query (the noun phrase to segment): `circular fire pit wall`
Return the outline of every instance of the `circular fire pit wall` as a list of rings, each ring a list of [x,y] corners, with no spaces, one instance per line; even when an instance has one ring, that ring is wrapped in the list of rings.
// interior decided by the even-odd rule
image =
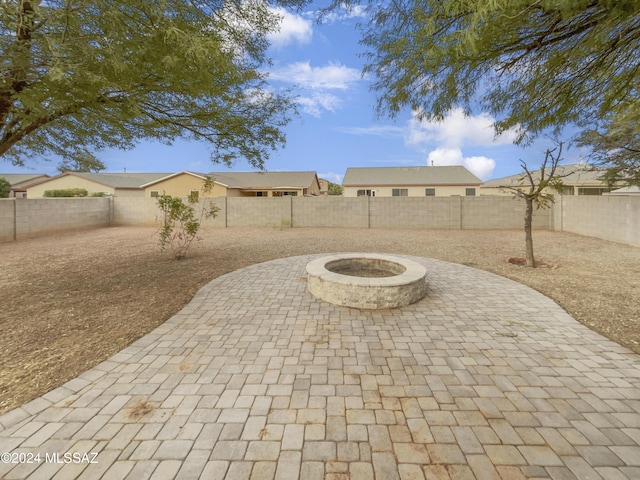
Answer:
[[[408,305],[417,301],[424,297],[426,293],[425,275],[426,269],[415,262],[401,258],[377,254],[343,254],[322,257],[307,264],[308,288],[311,294],[318,298],[337,305],[366,309],[374,309],[393,308]]]

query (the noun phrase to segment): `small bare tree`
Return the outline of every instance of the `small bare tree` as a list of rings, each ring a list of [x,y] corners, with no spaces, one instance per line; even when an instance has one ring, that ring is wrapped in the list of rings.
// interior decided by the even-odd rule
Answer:
[[[194,239],[198,238],[198,234],[202,221],[207,218],[215,218],[220,209],[209,198],[201,198],[200,192],[204,197],[211,192],[214,186],[213,178],[207,176],[200,191],[193,191],[187,198],[187,204],[181,198],[163,194],[157,198],[157,204],[163,215],[163,225],[159,233],[161,252],[168,248],[172,251],[173,257],[177,260],[184,259]],[[199,212],[195,210],[202,200]]]
[[[561,192],[564,186],[562,180],[565,175],[558,175],[557,170],[558,165],[562,160],[563,142],[555,142],[557,147],[546,150],[543,163],[538,171],[530,171],[524,161],[520,160],[524,174],[518,179],[519,185],[506,185],[502,187],[508,189],[517,197],[525,199],[525,214],[524,223],[526,247],[526,265],[535,269],[536,265],[534,254],[532,232],[532,225],[534,209],[549,208],[554,201],[554,196],[551,191]]]

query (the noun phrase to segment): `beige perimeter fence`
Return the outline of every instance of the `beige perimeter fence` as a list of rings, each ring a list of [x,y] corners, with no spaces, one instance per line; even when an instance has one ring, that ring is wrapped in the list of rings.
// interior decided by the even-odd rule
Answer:
[[[351,198],[330,197],[224,198],[209,199],[220,208],[217,218],[207,221],[220,228],[257,226],[286,227],[390,228],[441,229],[522,229],[524,221],[524,202],[517,198],[496,196],[462,197],[369,197]],[[92,198],[0,199],[0,242],[13,241],[69,230],[115,226],[145,226],[160,225],[161,218],[155,199],[128,197]],[[640,196],[565,196],[559,197],[552,208],[535,212],[533,228],[570,232],[640,246]]]

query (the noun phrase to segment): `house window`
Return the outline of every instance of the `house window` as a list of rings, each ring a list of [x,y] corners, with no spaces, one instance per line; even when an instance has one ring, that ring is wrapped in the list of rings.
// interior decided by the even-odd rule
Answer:
[[[196,202],[199,200],[199,193],[201,193],[197,190],[191,190],[189,193],[189,197],[188,197],[191,201]]]
[[[358,197],[365,196],[374,197],[375,195],[375,191],[368,189],[362,189],[357,191],[357,195]]]
[[[465,195],[468,196],[475,196],[476,194],[476,189],[474,188],[466,188],[465,191]]]
[[[593,196],[597,195],[601,195],[604,193],[611,191],[611,189],[610,188],[588,187],[578,187],[578,195],[589,195]]]
[[[434,196],[436,195],[435,190],[435,188],[426,188],[425,191],[425,195],[428,196]]]
[[[297,196],[298,191],[286,191],[281,193],[283,194],[281,195],[286,196]]]
[[[393,188],[395,189],[392,189],[392,196],[396,197],[401,196],[408,196],[408,189],[397,188]]]
[[[152,198],[156,198],[160,196],[158,190],[151,190],[150,193],[150,197]]]
[[[266,197],[268,196],[268,192],[264,191],[257,191],[256,194],[257,197]]]

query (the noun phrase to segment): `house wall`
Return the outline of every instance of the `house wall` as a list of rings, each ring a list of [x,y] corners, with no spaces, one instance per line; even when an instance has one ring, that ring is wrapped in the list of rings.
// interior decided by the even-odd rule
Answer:
[[[114,188],[98,183],[79,177],[72,175],[68,175],[49,180],[45,182],[27,188],[27,198],[32,199],[44,197],[44,192],[47,190],[52,190],[74,188],[82,188],[87,190],[90,195],[97,192],[104,192],[112,195],[115,193]]]
[[[306,194],[311,195],[317,196],[320,195],[322,190],[319,179],[314,175],[314,178],[311,184],[306,190]]]
[[[357,191],[364,189],[375,190],[376,194],[376,197],[392,197],[392,190],[395,188],[407,188],[409,197],[426,197],[426,188],[435,188],[435,196],[450,196],[455,195],[466,196],[466,188],[476,188],[476,195],[480,195],[480,191],[479,186],[467,185],[469,186],[425,185],[423,186],[399,186],[349,187],[344,187],[343,196],[348,197],[357,197]]]
[[[79,229],[105,227],[111,225],[111,198],[42,198],[40,199],[1,199],[0,204],[0,241],[7,241],[20,240],[55,232]]]
[[[151,198],[150,191],[157,191],[161,194],[165,194],[175,197],[187,197],[192,190],[200,191],[204,185],[204,179],[185,173],[156,183],[144,189],[144,197]],[[223,185],[215,184],[214,189],[206,196],[213,197],[224,196],[227,189]]]

